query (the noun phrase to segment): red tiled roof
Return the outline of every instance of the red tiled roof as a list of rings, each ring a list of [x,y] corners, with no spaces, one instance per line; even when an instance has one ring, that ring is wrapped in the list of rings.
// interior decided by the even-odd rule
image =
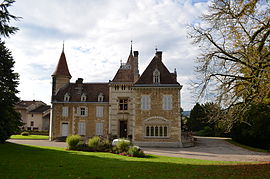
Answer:
[[[63,76],[71,78],[71,75],[69,71],[65,55],[64,51],[62,51],[60,58],[57,65],[56,69],[52,75],[53,76]]]
[[[135,84],[135,85],[140,84],[154,84],[153,79],[153,73],[155,69],[159,70],[160,74],[160,83],[158,84],[173,84],[180,85],[175,78],[175,74],[171,74],[163,63],[160,57],[156,55],[152,60],[140,77]]]

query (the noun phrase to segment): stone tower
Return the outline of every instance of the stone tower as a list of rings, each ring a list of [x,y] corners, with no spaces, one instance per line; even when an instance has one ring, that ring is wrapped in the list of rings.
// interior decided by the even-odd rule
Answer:
[[[65,85],[69,83],[72,76],[71,75],[69,71],[65,55],[64,51],[64,47],[62,52],[56,68],[54,72],[51,76],[52,76],[52,98],[57,92],[57,91]]]

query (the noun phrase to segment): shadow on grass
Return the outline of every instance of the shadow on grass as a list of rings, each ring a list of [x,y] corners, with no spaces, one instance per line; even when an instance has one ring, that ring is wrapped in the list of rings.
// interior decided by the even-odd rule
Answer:
[[[91,152],[65,151],[64,149],[56,148],[42,147],[28,146],[10,143],[0,144],[0,178],[2,179],[13,178],[11,179],[36,178],[44,179],[53,178],[106,178],[184,178],[188,177],[193,178],[200,178],[204,177],[211,178],[245,178],[249,177],[260,178],[270,178],[270,164],[237,164],[229,162],[221,162],[205,161],[193,159],[186,159],[157,156],[150,155],[150,158],[136,158],[117,155],[109,153]]]

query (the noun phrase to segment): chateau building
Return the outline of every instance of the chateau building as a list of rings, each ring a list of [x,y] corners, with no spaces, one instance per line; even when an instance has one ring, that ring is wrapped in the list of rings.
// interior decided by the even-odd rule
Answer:
[[[176,71],[170,73],[162,61],[162,51],[157,51],[155,55],[143,73],[140,76],[138,68],[138,61],[139,51],[133,51],[131,46],[130,53],[126,63],[121,63],[120,67],[112,80],[107,83],[85,83],[82,78],[78,78],[74,84],[70,82],[71,76],[68,67],[64,51],[62,51],[58,64],[55,71],[52,75],[52,108],[50,125],[50,141],[57,138],[74,134],[78,134],[86,138],[89,138],[96,135],[105,137],[112,136],[119,138],[130,138],[134,144],[142,146],[177,147],[182,147],[181,134],[180,103],[180,91],[182,87],[177,81],[177,76]]]

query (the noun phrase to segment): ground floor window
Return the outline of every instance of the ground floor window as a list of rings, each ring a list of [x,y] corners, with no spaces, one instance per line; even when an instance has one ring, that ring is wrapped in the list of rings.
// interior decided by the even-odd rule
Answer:
[[[82,121],[78,123],[78,134],[81,135],[85,135],[86,131],[85,130],[85,122]]]
[[[149,125],[145,126],[145,136],[148,137],[167,137],[168,135],[168,126],[162,125],[163,126],[155,125]]]
[[[102,136],[103,134],[103,123],[96,123],[96,135],[98,136]]]

